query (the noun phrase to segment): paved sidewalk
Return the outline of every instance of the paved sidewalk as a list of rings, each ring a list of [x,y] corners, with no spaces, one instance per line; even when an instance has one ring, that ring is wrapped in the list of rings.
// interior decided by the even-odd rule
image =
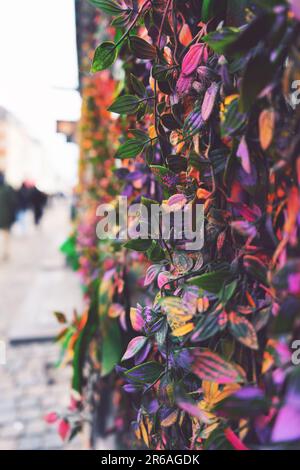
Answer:
[[[0,365],[0,449],[76,449],[84,447],[79,437],[71,443],[63,444],[57,433],[56,426],[46,424],[43,417],[49,412],[63,410],[69,404],[70,368],[58,369],[54,367],[59,355],[59,347],[51,342],[39,342],[55,335],[60,329],[53,316],[53,310],[63,311],[70,316],[73,310],[81,306],[81,293],[77,275],[65,267],[64,257],[60,254],[58,248],[68,234],[70,229],[68,222],[68,206],[63,200],[53,204],[46,212],[41,226],[37,230],[29,220],[25,235],[18,226],[14,227],[11,243],[11,258],[9,262],[0,265],[0,340],[6,342],[6,365]]]

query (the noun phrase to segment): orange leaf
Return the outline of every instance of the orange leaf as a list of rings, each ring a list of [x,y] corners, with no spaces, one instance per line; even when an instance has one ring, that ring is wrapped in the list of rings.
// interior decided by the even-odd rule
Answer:
[[[267,109],[262,111],[259,118],[259,133],[260,143],[263,150],[267,150],[270,145],[272,142],[274,133],[275,125],[275,118],[276,120],[275,111],[272,109]]]
[[[192,40],[193,39],[189,26],[185,23],[182,27],[180,32],[179,35],[179,40],[182,45],[187,46]]]

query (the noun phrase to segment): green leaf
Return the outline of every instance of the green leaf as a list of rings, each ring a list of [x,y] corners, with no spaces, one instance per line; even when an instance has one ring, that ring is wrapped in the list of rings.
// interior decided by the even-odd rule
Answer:
[[[205,36],[204,35],[203,41],[207,43],[216,53],[222,55],[226,55],[230,45],[238,38],[240,30],[236,28],[224,28],[220,31],[216,31],[212,32]]]
[[[222,312],[218,310],[217,312],[209,313],[201,315],[200,319],[196,326],[195,331],[192,337],[192,342],[199,342],[204,341],[212,337],[225,328],[226,324],[222,322],[220,316]]]
[[[226,2],[222,0],[203,0],[201,18],[202,21],[206,23],[213,18],[218,15],[222,15],[225,13],[226,9]]]
[[[117,320],[109,318],[105,318],[105,319],[101,321],[101,377],[108,375],[113,370],[120,360],[121,356],[121,337],[120,328]]]
[[[259,347],[256,332],[252,324],[245,318],[236,314],[235,312],[231,312],[229,316],[229,328],[234,337],[240,342],[251,349],[258,350]]]
[[[149,142],[149,135],[143,131],[142,131],[139,129],[130,129],[129,132],[134,136],[136,140],[140,141],[140,142],[145,144],[148,140]]]
[[[120,146],[115,156],[115,158],[122,159],[132,158],[138,156],[143,150],[145,146],[146,142],[142,142],[141,140],[135,139],[130,139]]]
[[[277,64],[271,62],[269,56],[263,52],[250,59],[247,64],[241,86],[241,93],[239,107],[240,112],[244,113],[248,112],[258,96],[263,90],[273,79],[277,68]]]
[[[104,70],[111,66],[115,61],[117,57],[117,49],[114,43],[110,41],[106,41],[99,45],[95,51],[94,57],[92,63],[91,72],[94,73]]]
[[[259,281],[265,285],[266,286],[270,285],[269,284],[268,279],[268,271],[266,265],[258,258],[254,256],[250,255],[245,255],[243,259],[245,269],[246,269],[247,273],[251,275],[255,280]]]
[[[234,136],[242,131],[242,129],[246,122],[246,115],[239,112],[239,101],[236,97],[230,104],[226,106],[225,112],[224,121],[221,125],[221,133],[222,137],[229,136]]]
[[[150,362],[144,363],[126,371],[125,373],[126,377],[134,382],[143,384],[147,383],[151,384],[155,382],[162,374],[165,368],[160,364],[151,360]]]
[[[119,97],[115,100],[115,102],[107,109],[110,111],[119,114],[132,114],[136,113],[139,107],[140,103],[140,99],[137,97],[133,95],[124,95]]]
[[[146,88],[143,83],[141,79],[138,79],[135,75],[131,74],[130,75],[130,82],[133,90],[138,96],[142,98],[146,96]]]
[[[152,45],[143,39],[137,36],[130,36],[129,38],[130,48],[134,55],[138,58],[143,59],[147,59],[151,60],[155,59],[157,55],[156,48]]]
[[[141,198],[141,203],[147,207],[147,208],[151,208],[151,205],[154,204],[156,205],[160,203],[159,202],[152,199],[147,198],[143,196]]]
[[[124,244],[124,246],[125,248],[134,250],[140,252],[145,252],[150,248],[152,244],[152,240],[146,239],[147,240],[141,239],[132,239],[134,240],[130,240]]]
[[[81,393],[83,385],[83,370],[87,354],[88,348],[96,329],[97,325],[97,302],[96,297],[94,294],[88,313],[88,317],[87,322],[84,328],[80,333],[75,345],[74,350],[73,363],[72,361],[73,367],[72,388],[78,392]]]
[[[173,69],[175,67],[171,67],[168,65],[155,64],[152,68],[152,76],[157,80],[163,80],[161,81],[167,80],[170,73]]]
[[[171,171],[167,168],[159,165],[150,165],[151,170],[154,175],[160,184],[164,186],[166,189],[170,189],[175,187],[178,181],[177,175]]]
[[[109,15],[118,15],[126,10],[123,9],[116,1],[112,0],[88,0],[91,4],[97,8],[101,9],[101,10]]]
[[[154,262],[158,262],[163,260],[166,258],[164,250],[162,249],[160,245],[157,241],[153,241],[152,244],[147,253],[150,260]]]
[[[76,235],[72,235],[60,246],[60,250],[66,257],[67,264],[76,272],[79,268],[80,264],[79,263],[79,256],[77,252],[77,239]]]
[[[228,158],[228,150],[226,149],[221,148],[219,149],[215,149],[210,152],[209,153],[209,161],[211,162],[213,169],[215,175],[217,175],[225,170],[226,165]]]
[[[193,136],[202,129],[205,125],[204,118],[203,120],[201,108],[199,104],[197,104],[193,110],[187,117],[185,120],[183,127],[183,134],[184,138],[188,138]]]
[[[196,375],[202,380],[214,382],[221,384],[225,384],[243,382],[245,381],[245,375],[243,370],[239,367],[232,363],[225,361],[222,357],[215,353],[209,350],[201,350],[195,349],[194,354],[194,360],[192,364],[192,372]]]
[[[229,270],[221,270],[217,271],[203,274],[197,277],[193,278],[188,281],[190,284],[195,285],[209,292],[215,293],[217,294],[221,289],[223,284],[226,280],[230,278],[231,274]]]
[[[225,305],[230,301],[234,294],[236,290],[238,283],[237,279],[236,281],[235,279],[234,281],[228,284],[224,285],[222,291],[221,289],[220,298],[223,306],[227,306]]]

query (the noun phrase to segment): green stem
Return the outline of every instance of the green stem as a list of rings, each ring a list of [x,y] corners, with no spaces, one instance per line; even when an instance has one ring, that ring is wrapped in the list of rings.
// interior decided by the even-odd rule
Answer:
[[[129,34],[130,32],[136,24],[139,19],[140,16],[146,6],[150,3],[149,0],[146,0],[138,12],[137,15],[129,27],[127,31],[126,31],[115,45],[115,48],[117,48],[126,38]]]

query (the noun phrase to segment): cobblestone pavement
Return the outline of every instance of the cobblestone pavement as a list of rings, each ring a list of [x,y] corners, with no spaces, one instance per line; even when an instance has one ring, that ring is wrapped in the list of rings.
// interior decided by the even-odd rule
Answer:
[[[63,411],[69,402],[70,368],[55,368],[59,353],[58,346],[49,341],[40,343],[47,333],[56,334],[59,329],[53,321],[53,309],[66,311],[69,316],[73,308],[80,306],[81,294],[77,276],[65,267],[63,258],[58,251],[58,247],[67,235],[70,228],[68,224],[68,205],[64,202],[56,203],[46,212],[42,227],[35,229],[29,220],[25,236],[19,226],[14,228],[11,243],[11,260],[0,266],[0,340],[6,342],[6,365],[0,365],[0,450],[25,449],[79,449],[84,448],[81,438],[77,438],[70,443],[63,443],[56,430],[56,425],[49,425],[43,420],[46,413],[53,411]]]

